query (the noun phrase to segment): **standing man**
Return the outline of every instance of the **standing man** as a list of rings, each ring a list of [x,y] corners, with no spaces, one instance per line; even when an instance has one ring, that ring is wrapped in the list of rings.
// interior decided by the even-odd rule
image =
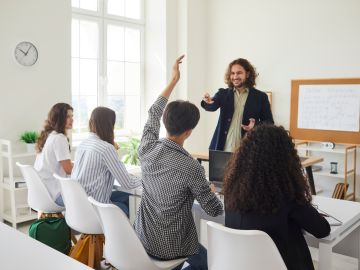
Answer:
[[[214,193],[215,189],[206,179],[203,167],[183,148],[184,141],[188,138],[199,121],[200,115],[198,108],[190,102],[177,100],[170,103],[166,106],[168,99],[180,77],[179,66],[184,56],[180,56],[173,67],[172,79],[149,110],[147,123],[145,125],[139,149],[139,157],[141,163],[143,194],[135,222],[135,229],[148,254],[157,259],[166,260],[187,257],[189,265],[186,269],[207,270],[207,253],[205,248],[199,244],[195,225],[192,213],[192,208],[195,198],[208,215],[215,216],[220,215],[223,211],[223,205]],[[162,116],[167,133],[166,138],[159,139],[160,121]],[[181,269],[181,265],[173,269]]]
[[[206,93],[200,105],[207,111],[216,111],[220,106],[220,114],[217,126],[215,131],[209,148],[213,150],[220,150],[229,152],[233,152],[240,144],[241,139],[247,131],[251,130],[256,125],[262,122],[274,123],[268,98],[265,93],[254,88],[257,75],[254,67],[246,59],[240,58],[230,63],[225,74],[225,82],[228,86],[227,90],[221,87],[212,99],[208,93]]]

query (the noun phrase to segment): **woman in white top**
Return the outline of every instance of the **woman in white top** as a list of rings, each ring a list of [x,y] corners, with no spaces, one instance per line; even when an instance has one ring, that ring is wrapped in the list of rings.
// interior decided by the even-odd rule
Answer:
[[[58,180],[53,177],[54,173],[64,177],[67,175],[71,174],[72,168],[70,153],[70,146],[66,131],[72,128],[73,120],[73,109],[69,104],[63,103],[56,103],[51,109],[45,122],[44,129],[41,133],[36,145],[37,154],[34,167],[38,172],[54,201],[60,206],[64,206],[60,192],[60,187]]]
[[[105,107],[98,107],[93,110],[89,123],[90,133],[88,138],[83,141],[77,148],[74,162],[74,166],[71,177],[78,180],[85,190],[88,196],[92,196],[96,200],[103,203],[112,203],[118,206],[128,215],[129,213],[128,193],[113,190],[114,183],[115,179],[119,182],[124,189],[132,189],[141,185],[141,180],[135,177],[130,177],[123,163],[119,160],[117,152],[118,147],[114,140],[114,127],[116,116],[114,111]]]

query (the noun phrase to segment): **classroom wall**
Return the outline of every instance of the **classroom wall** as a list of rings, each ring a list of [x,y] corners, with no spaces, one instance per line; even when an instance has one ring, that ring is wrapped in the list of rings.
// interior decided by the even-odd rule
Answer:
[[[273,111],[275,122],[289,129],[291,79],[360,77],[360,37],[359,33],[360,17],[360,1],[356,0],[339,1],[335,0],[296,1],[292,0],[275,0],[271,1],[261,0],[248,1],[240,0],[208,0],[204,6],[206,13],[204,30],[206,34],[192,37],[200,39],[205,36],[205,40],[200,41],[206,51],[206,60],[202,64],[202,69],[197,70],[197,74],[205,73],[205,89],[195,89],[193,93],[200,97],[206,89],[214,94],[219,87],[224,87],[223,78],[225,69],[228,63],[234,59],[240,57],[246,58],[252,62],[259,74],[257,85],[258,89],[273,92]],[[202,113],[202,119],[206,124],[202,136],[203,140],[209,143],[216,125],[218,113]],[[317,183],[330,193],[336,180],[318,178]],[[360,180],[358,176],[357,190],[360,191]],[[357,167],[359,176],[360,162],[358,158]],[[192,12],[192,17],[196,19],[196,12]]]
[[[70,29],[71,17],[70,0],[0,0],[0,31],[1,35],[0,50],[0,138],[5,138],[16,141],[24,130],[40,130],[51,106],[58,101],[71,103],[71,95],[70,84],[71,80],[70,65]],[[34,66],[26,67],[19,65],[14,58],[14,48],[20,41],[30,41],[37,47],[39,57]]]

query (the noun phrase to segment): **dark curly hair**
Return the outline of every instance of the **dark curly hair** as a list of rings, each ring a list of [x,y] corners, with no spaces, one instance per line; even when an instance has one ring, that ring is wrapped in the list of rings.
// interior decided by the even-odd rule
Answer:
[[[291,138],[283,127],[267,124],[263,124],[256,127],[251,131],[245,137],[229,162],[224,179],[224,185],[223,189],[225,200],[225,208],[229,210],[243,212],[253,211],[263,213],[273,213],[277,211],[283,202],[294,201],[300,205],[310,204],[312,199],[307,179],[302,169],[301,162]]]
[[[41,132],[39,137],[36,143],[36,149],[39,154],[42,150],[49,135],[52,131],[56,131],[57,133],[61,133],[65,135],[66,137],[66,128],[65,130],[67,118],[68,109],[69,110],[73,111],[73,109],[69,104],[65,103],[57,103],[52,107],[48,114],[47,120],[45,121],[44,128]]]
[[[225,73],[224,80],[228,87],[233,88],[234,86],[230,79],[231,71],[232,66],[237,65],[238,65],[242,66],[249,75],[244,84],[244,86],[248,87],[252,87],[256,85],[256,78],[258,75],[255,68],[248,60],[241,58],[234,60],[230,63],[229,64]]]

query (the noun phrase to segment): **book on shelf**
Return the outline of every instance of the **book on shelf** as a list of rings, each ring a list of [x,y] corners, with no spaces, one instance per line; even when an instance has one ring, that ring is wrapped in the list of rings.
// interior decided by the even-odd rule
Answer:
[[[26,182],[15,182],[15,188],[21,188],[26,187]]]

